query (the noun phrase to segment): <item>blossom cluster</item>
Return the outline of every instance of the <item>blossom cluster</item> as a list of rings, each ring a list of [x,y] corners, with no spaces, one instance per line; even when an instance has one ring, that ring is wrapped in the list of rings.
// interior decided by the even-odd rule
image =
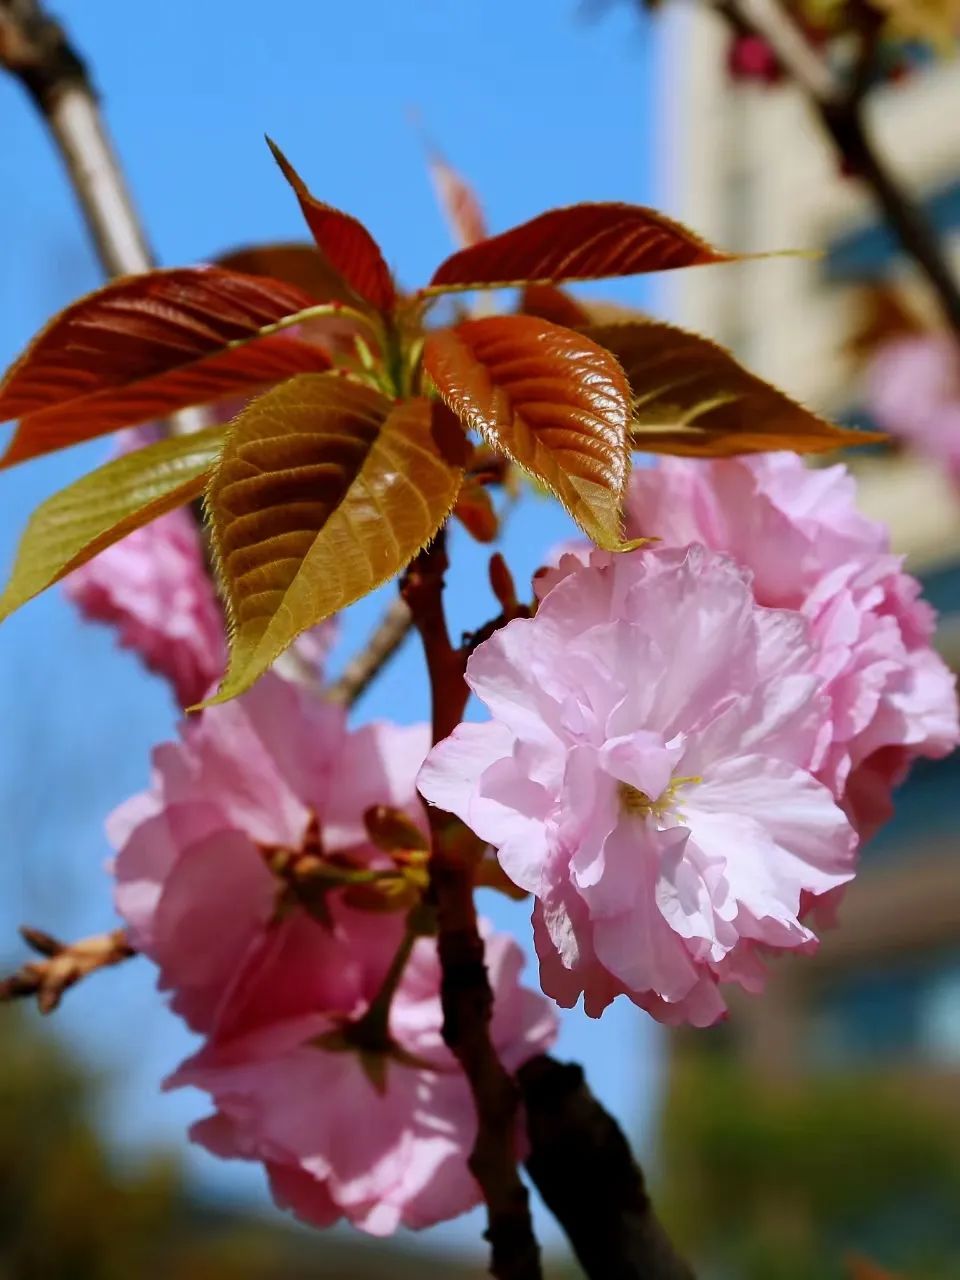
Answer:
[[[670,459],[634,473],[626,509],[628,534],[652,540],[625,554],[573,545],[536,578],[537,607],[479,642],[467,664],[467,682],[491,714],[430,748],[428,729],[377,722],[349,731],[342,708],[273,672],[240,698],[186,719],[179,740],[156,748],[151,787],[111,817],[118,905],[134,945],[154,961],[173,1008],[203,1040],[169,1082],[204,1089],[214,1106],[192,1136],[216,1155],[262,1161],[277,1201],[318,1226],[344,1218],[374,1234],[427,1225],[463,1211],[480,1198],[466,1162],[477,1130],[468,1084],[443,1040],[438,948],[405,894],[403,864],[375,838],[369,814],[380,808],[427,833],[422,798],[456,816],[495,851],[506,877],[533,898],[533,931],[544,995],[596,1017],[620,994],[665,1023],[711,1024],[726,1013],[725,983],[759,992],[768,955],[817,947],[814,923],[830,918],[854,873],[861,844],[890,816],[892,792],[916,758],[944,756],[959,740],[954,679],[932,647],[934,617],[879,526],[857,512],[853,482],[842,466],[811,470],[792,454],[704,462]],[[185,701],[200,698],[223,667],[222,625],[189,517],[166,518],[96,560],[70,588],[89,614],[109,619]],[[550,1046],[557,1030],[550,1001],[520,985],[520,947],[486,929],[494,1047],[510,1071]]]
[[[720,983],[762,988],[764,954],[817,946],[808,918],[816,905],[831,909],[854,872],[858,846],[889,816],[892,791],[916,756],[943,756],[959,737],[953,678],[930,646],[934,618],[877,525],[856,512],[852,481],[841,466],[811,472],[792,454],[704,463],[671,459],[635,475],[628,506],[629,532],[661,539],[626,556],[576,549],[542,577],[536,617],[513,621],[478,648],[468,666],[468,683],[492,714],[483,725],[464,724],[432,751],[420,775],[420,790],[495,846],[507,875],[535,895],[534,928],[544,990],[565,1006],[583,998],[586,1011],[596,1016],[621,992],[662,1021],[710,1024],[726,1011]]]
[[[193,1128],[192,1137],[219,1156],[261,1160],[277,1201],[316,1226],[344,1217],[374,1235],[392,1232],[400,1223],[419,1228],[456,1215],[479,1201],[479,1190],[466,1168],[476,1126],[468,1084],[441,1038],[440,974],[435,939],[418,937],[390,1001],[386,1033],[379,1042],[359,1032],[404,942],[404,913],[352,904],[348,886],[366,871],[389,868],[389,858],[371,844],[363,816],[372,805],[389,805],[423,821],[413,782],[428,743],[427,727],[376,723],[348,733],[342,710],[271,674],[242,698],[185,723],[181,741],[156,748],[152,788],[129,801],[110,818],[109,831],[116,848],[117,903],[134,945],[154,961],[176,1012],[204,1039],[201,1049],[172,1076],[169,1086],[192,1085],[209,1092],[216,1110]],[[544,998],[519,986],[520,950],[511,939],[487,933],[487,959],[496,1003],[491,1038],[510,1070],[551,1045],[555,1020]],[[290,896],[289,882],[276,874],[300,856],[313,859],[318,897]]]
[[[866,401],[871,414],[882,428],[943,468],[954,485],[960,485],[960,358],[952,335],[910,334],[888,341],[874,353],[867,372]]]

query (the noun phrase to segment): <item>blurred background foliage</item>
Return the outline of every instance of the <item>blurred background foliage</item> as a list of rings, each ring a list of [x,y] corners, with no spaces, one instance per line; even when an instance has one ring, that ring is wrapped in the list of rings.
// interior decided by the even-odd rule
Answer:
[[[704,1276],[736,1276],[740,1280],[842,1280],[847,1274],[842,1258],[853,1249],[880,1258],[916,1280],[955,1280],[960,1270],[960,1115],[946,1116],[936,1097],[926,1096],[901,1082],[868,1079],[857,1073],[794,1081],[755,1079],[724,1058],[676,1057],[663,1124],[663,1210],[668,1223],[694,1256],[704,1259]]]
[[[108,1149],[96,1125],[98,1094],[112,1083],[88,1073],[58,1039],[26,1013],[9,1009],[4,1010],[3,1050],[0,1054],[0,1276],[5,1280],[293,1280],[369,1280],[389,1276],[396,1280],[423,1275],[424,1255],[383,1246],[351,1235],[317,1235],[294,1226],[275,1225],[244,1209],[225,1209],[189,1191],[176,1157],[168,1151],[145,1152],[135,1163],[121,1162]],[[429,1265],[450,1280],[471,1280],[483,1273],[453,1259],[434,1255]]]

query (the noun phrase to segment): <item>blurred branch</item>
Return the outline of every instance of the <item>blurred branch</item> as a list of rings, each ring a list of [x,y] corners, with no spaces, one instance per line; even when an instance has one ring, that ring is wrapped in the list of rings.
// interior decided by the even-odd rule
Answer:
[[[58,1006],[65,992],[78,981],[101,969],[116,965],[136,954],[123,929],[85,938],[73,943],[64,943],[40,930],[25,926],[19,931],[27,944],[42,956],[41,960],[27,962],[14,974],[0,982],[0,1001],[10,1001],[18,998],[35,997],[41,1013],[50,1013]]]
[[[140,272],[152,266],[152,257],[104,123],[87,69],[60,24],[48,15],[37,0],[0,0],[0,64],[22,83],[44,119],[64,161],[100,259],[107,276]]]
[[[523,1065],[518,1076],[526,1111],[530,1150],[525,1164],[532,1180],[565,1231],[589,1280],[694,1280],[694,1274],[675,1249],[650,1203],[643,1175],[618,1124],[591,1094],[580,1067],[540,1056]]]
[[[362,649],[357,652],[347,665],[339,678],[330,684],[325,693],[333,700],[351,706],[358,700],[403,644],[413,627],[413,621],[409,608],[402,598],[397,598],[389,606]]]
[[[863,117],[863,103],[871,78],[878,29],[869,15],[860,20],[859,51],[849,84],[837,76],[779,0],[713,0],[714,6],[740,30],[749,30],[766,41],[792,79],[806,94],[849,171],[865,183],[904,250],[927,279],[951,328],[960,336],[960,290],[936,232],[918,203],[905,191],[875,147]]]
[[[432,806],[427,809],[431,832],[429,904],[436,910],[444,1042],[460,1064],[469,1083],[477,1116],[477,1134],[467,1165],[481,1189],[488,1210],[486,1238],[491,1246],[490,1273],[499,1280],[542,1280],[539,1251],[531,1220],[528,1194],[518,1172],[516,1147],[519,1090],[497,1055],[490,1033],[493,1000],[476,913],[472,858],[458,848],[458,834],[468,835],[472,850],[475,840],[452,815]],[[400,580],[400,590],[423,644],[431,690],[433,742],[449,736],[462,718],[468,691],[464,677],[466,653],[451,644],[442,599],[447,564],[444,529],[415,559]]]

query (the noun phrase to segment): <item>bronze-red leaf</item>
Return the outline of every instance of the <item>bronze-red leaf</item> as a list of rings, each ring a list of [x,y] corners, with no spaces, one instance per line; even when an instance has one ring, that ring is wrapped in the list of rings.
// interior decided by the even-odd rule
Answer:
[[[158,271],[120,279],[67,307],[40,333],[0,383],[0,421],[19,417],[19,427],[0,465],[5,466],[196,404],[208,403],[230,393],[266,385],[298,372],[328,369],[330,361],[323,349],[290,335],[262,332],[313,304],[312,297],[283,282],[206,267]]]
[[[581,334],[530,316],[496,316],[470,321],[430,335],[424,347],[424,366],[448,405],[463,422],[554,491],[580,525],[600,546],[621,547],[621,501],[630,466],[630,391],[626,377],[613,355]]]
[[[455,253],[437,267],[426,293],[474,287],[500,287],[514,284],[614,277],[732,260],[733,256],[716,249],[690,230],[654,210],[645,207],[613,202],[582,204],[551,210],[525,223]]]
[[[392,275],[374,238],[358,219],[315,198],[276,144],[268,138],[268,143],[279,167],[296,195],[305,219],[316,242],[330,263],[360,298],[383,313],[392,309],[396,296]]]

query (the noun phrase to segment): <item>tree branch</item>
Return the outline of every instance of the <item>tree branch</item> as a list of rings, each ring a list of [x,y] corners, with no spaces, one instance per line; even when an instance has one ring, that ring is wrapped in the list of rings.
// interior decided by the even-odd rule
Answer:
[[[152,256],[104,124],[95,92],[83,60],[72,47],[62,27],[45,13],[38,0],[0,0],[0,64],[20,81],[43,116],[64,161],[100,259],[107,276],[142,272],[152,266]]]
[[[647,1192],[643,1176],[617,1123],[591,1094],[580,1067],[540,1056],[523,1065],[518,1074],[526,1111],[530,1149],[525,1166],[543,1198],[564,1229],[589,1280],[694,1280],[694,1273],[676,1251],[654,1211]]]
[[[541,1280],[539,1250],[533,1230],[527,1192],[518,1172],[516,1146],[519,1106],[519,1089],[498,1058],[489,1033],[493,1002],[474,903],[472,857],[463,847],[465,831],[457,819],[432,806],[427,810],[432,834],[429,900],[437,912],[444,1041],[463,1068],[471,1089],[478,1118],[477,1138],[467,1163],[483,1192],[488,1211],[487,1239],[491,1246],[491,1274],[499,1280]],[[433,741],[444,739],[461,720],[468,692],[464,677],[465,653],[451,645],[441,598],[447,562],[444,531],[414,561],[401,580],[400,591],[422,640],[428,670],[432,699]]]
[[[902,187],[876,149],[863,118],[862,104],[867,89],[876,31],[871,23],[860,31],[860,57],[856,60],[850,85],[843,82],[811,44],[779,0],[714,0],[716,9],[737,25],[763,37],[797,85],[805,92],[848,170],[867,184],[881,212],[899,240],[904,253],[912,259],[936,295],[946,322],[960,335],[960,289],[936,232],[921,208]]]
[[[402,598],[397,598],[388,608],[361,650],[350,660],[340,677],[327,687],[326,696],[335,701],[351,706],[358,700],[400,648],[413,628],[413,621],[408,607]]]
[[[50,1013],[58,1006],[65,992],[78,981],[101,969],[118,964],[136,954],[123,929],[85,938],[73,943],[64,943],[42,931],[24,926],[20,931],[23,938],[43,959],[26,963],[10,977],[0,982],[0,1001],[10,1001],[18,998],[35,997],[41,1013]]]

